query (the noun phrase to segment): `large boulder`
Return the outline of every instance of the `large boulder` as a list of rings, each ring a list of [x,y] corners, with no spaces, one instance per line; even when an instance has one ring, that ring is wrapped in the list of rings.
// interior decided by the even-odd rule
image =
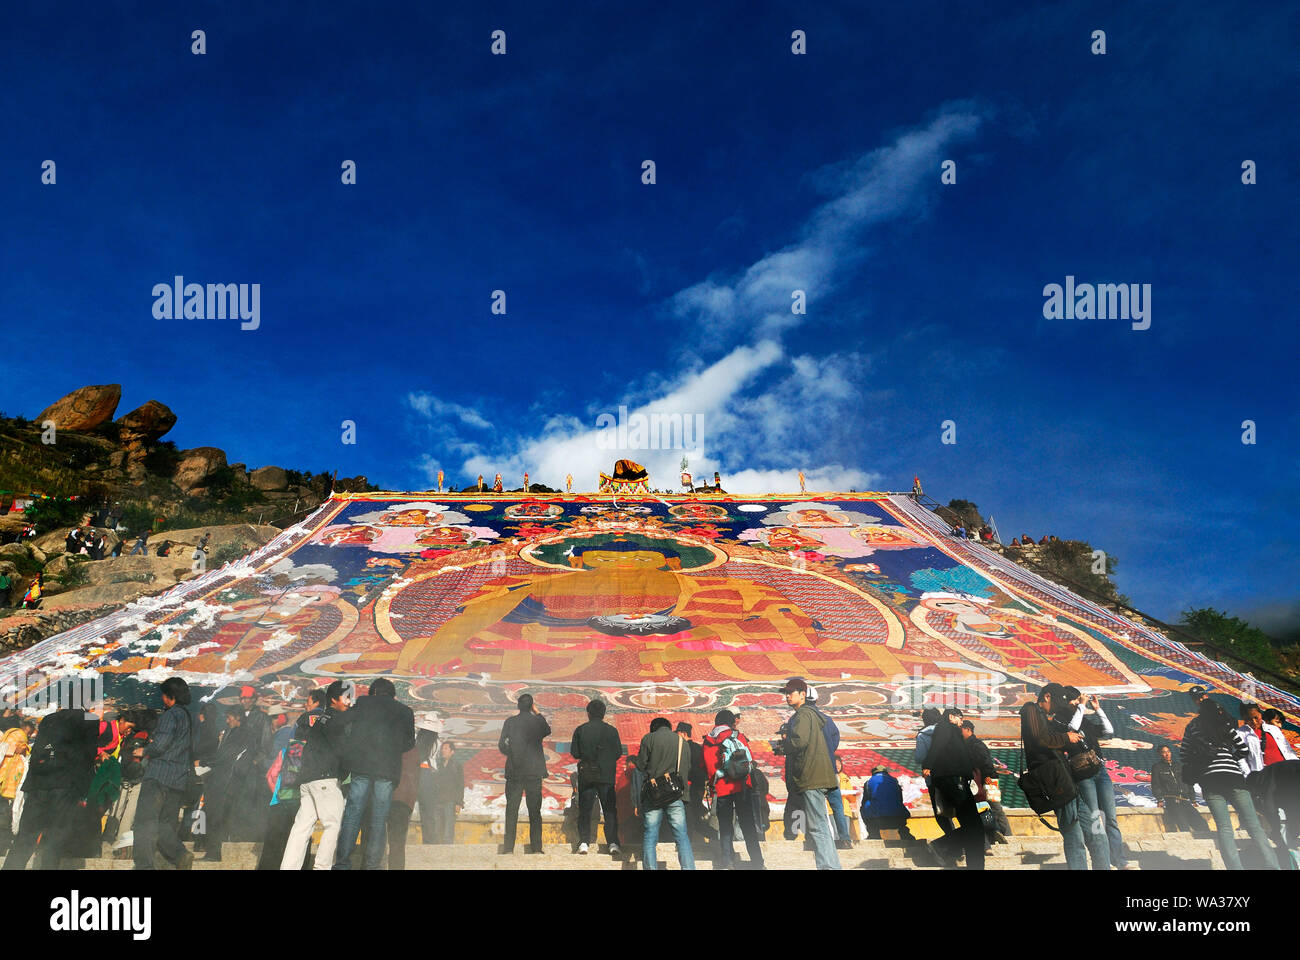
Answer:
[[[180,458],[172,478],[178,487],[187,492],[199,487],[219,469],[227,466],[226,455],[223,450],[213,447],[200,447],[181,451]]]
[[[157,400],[150,400],[141,406],[119,418],[116,422],[123,445],[129,448],[134,444],[154,442],[165,435],[176,423],[178,416],[166,406]]]
[[[276,466],[265,466],[251,472],[250,479],[253,486],[261,491],[285,491],[288,486],[288,478],[287,473],[283,468]]]
[[[87,385],[68,394],[41,412],[35,419],[38,426],[49,420],[54,422],[57,430],[80,432],[89,431],[111,419],[120,400],[121,384]]]

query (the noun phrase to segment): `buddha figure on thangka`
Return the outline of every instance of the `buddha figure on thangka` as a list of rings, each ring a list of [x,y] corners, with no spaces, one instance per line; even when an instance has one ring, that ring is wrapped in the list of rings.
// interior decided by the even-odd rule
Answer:
[[[831,637],[813,615],[759,575],[763,567],[733,564],[722,570],[727,554],[706,540],[668,533],[672,540],[624,532],[567,532],[525,546],[519,557],[541,568],[534,573],[493,578],[482,583],[441,624],[412,633],[407,625],[422,626],[404,615],[379,624],[386,639],[403,644],[397,659],[385,658],[398,674],[487,673],[496,678],[571,679],[601,675],[660,680],[678,676],[712,680],[768,678],[797,673],[838,677],[841,671],[868,668],[871,663],[856,644]],[[406,602],[417,603],[422,590],[437,590],[438,573],[414,574],[401,592],[415,592]],[[400,591],[377,614],[378,619],[404,607]],[[863,616],[882,616],[863,602]],[[364,658],[346,669],[365,670]],[[846,589],[846,602],[862,601]]]

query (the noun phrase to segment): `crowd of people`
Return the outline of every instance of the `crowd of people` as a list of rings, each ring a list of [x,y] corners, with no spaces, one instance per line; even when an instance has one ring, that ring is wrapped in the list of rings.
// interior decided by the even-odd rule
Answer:
[[[1026,534],[1019,537],[1014,537],[1009,545],[1016,548],[1034,546],[1035,542],[1031,536]],[[1037,541],[1037,545],[1044,546],[1054,542],[1058,542],[1058,538],[1054,535],[1045,535]]]
[[[465,799],[465,774],[454,744],[418,723],[387,678],[376,678],[363,697],[350,679],[310,690],[301,716],[259,708],[257,689],[244,685],[232,703],[210,699],[193,709],[186,681],[174,676],[159,685],[163,710],[133,709],[107,718],[101,710],[60,709],[37,721],[8,708],[0,718],[0,847],[5,869],[55,868],[66,858],[98,858],[106,845],[130,847],[136,869],[154,869],[159,857],[185,870],[197,854],[218,862],[230,840],[260,842],[258,869],[279,869],[403,869],[412,818],[418,812],[422,843],[452,844]],[[617,790],[626,781],[644,869],[658,869],[658,841],[674,842],[682,869],[692,869],[703,845],[718,868],[763,869],[770,789],[735,710],[718,710],[712,728],[697,741],[690,724],[656,716],[634,751],[626,749],[603,700],[593,699],[570,739],[576,853],[595,852],[600,807],[608,855],[620,859],[624,848]],[[1195,687],[1199,713],[1185,729],[1179,760],[1164,746],[1150,773],[1167,830],[1212,834],[1195,804],[1198,785],[1209,812],[1225,866],[1241,869],[1230,809],[1266,867],[1299,867],[1300,761],[1284,734],[1280,711],[1245,702],[1235,722],[1205,687]],[[839,851],[853,847],[853,820],[869,840],[891,831],[912,840],[902,784],[888,765],[876,765],[858,792],[844,769],[836,723],[818,707],[816,689],[797,676],[779,688],[792,712],[769,745],[784,766],[786,839],[804,836],[818,869],[840,869]],[[1121,831],[1102,744],[1116,732],[1099,698],[1052,682],[1020,710],[1026,796],[1030,777],[1046,784],[1070,869],[1129,869],[1133,864]],[[923,710],[914,752],[942,836],[924,847],[938,866],[977,869],[1012,830],[1000,802],[1000,777],[1014,773],[994,757],[960,708]],[[527,853],[543,852],[542,785],[548,774],[544,742],[553,730],[526,691],[502,727],[497,746],[504,758],[505,832],[500,854],[514,853],[521,802],[528,813]],[[735,852],[738,831],[747,857]]]

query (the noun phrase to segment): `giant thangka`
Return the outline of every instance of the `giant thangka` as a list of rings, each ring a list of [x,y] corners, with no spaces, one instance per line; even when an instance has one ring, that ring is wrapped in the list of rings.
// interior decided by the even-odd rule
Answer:
[[[503,760],[495,744],[518,693],[528,690],[551,723],[544,810],[555,815],[567,803],[574,766],[567,744],[592,697],[604,699],[625,743],[634,751],[655,715],[692,722],[699,737],[723,706],[738,713],[779,803],[784,797],[780,762],[767,745],[788,713],[778,689],[788,676],[805,676],[842,733],[839,753],[854,780],[883,763],[901,778],[909,805],[927,804],[912,756],[920,706],[961,705],[998,758],[1017,768],[1019,707],[1044,683],[1055,681],[1099,694],[1116,731],[1105,752],[1121,805],[1153,807],[1147,771],[1159,745],[1175,745],[1194,709],[1186,685],[1206,682],[1222,695],[1272,703],[1295,721],[1300,704],[1294,697],[1244,676],[1045,581],[979,545],[950,538],[943,522],[905,497],[871,494],[658,497],[388,494],[336,496],[306,521],[246,558],[0,661],[2,682],[96,671],[112,705],[156,704],[157,681],[180,674],[205,696],[229,697],[239,684],[256,684],[266,705],[301,711],[305,689],[338,678],[390,677],[420,720],[456,742],[467,759],[467,814],[491,814],[503,806]],[[1007,805],[1024,803],[1009,775],[1001,781]],[[619,795],[628,790],[620,761]]]

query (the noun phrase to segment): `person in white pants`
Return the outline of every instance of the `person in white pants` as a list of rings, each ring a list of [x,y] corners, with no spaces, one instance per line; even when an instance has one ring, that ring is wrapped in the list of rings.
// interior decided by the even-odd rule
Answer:
[[[310,844],[316,822],[322,823],[322,834],[314,864],[316,870],[332,870],[346,801],[340,788],[342,752],[346,736],[345,713],[355,699],[356,689],[352,680],[335,680],[326,691],[327,708],[309,711],[299,719],[294,736],[305,742],[300,773],[300,805],[287,840],[280,866],[280,870],[301,870]]]
[[[345,804],[345,800],[337,778],[302,783],[299,809],[289,835],[280,870],[301,870],[317,820],[322,824],[322,833],[314,864],[315,870],[328,870],[332,869]]]

